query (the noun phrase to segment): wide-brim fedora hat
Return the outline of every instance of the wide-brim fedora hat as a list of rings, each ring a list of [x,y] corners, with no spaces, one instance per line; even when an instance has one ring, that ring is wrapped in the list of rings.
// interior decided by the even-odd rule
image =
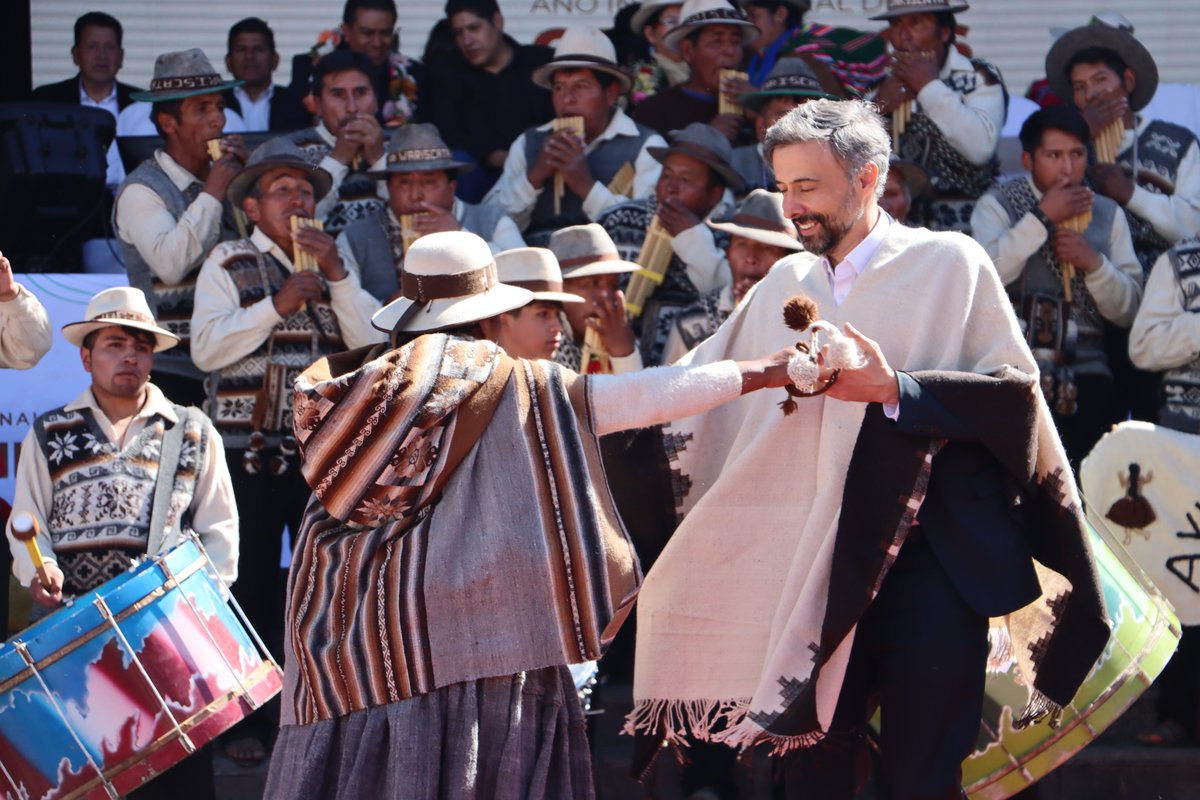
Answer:
[[[663,40],[666,47],[678,52],[681,41],[695,31],[710,25],[728,25],[740,28],[743,34],[742,46],[750,45],[759,38],[761,30],[750,22],[744,11],[732,5],[726,0],[686,0],[681,10],[680,24],[666,33]]]
[[[261,176],[274,169],[283,168],[294,168],[302,171],[313,186],[314,200],[318,203],[331,189],[334,180],[329,173],[314,164],[297,145],[285,137],[277,137],[261,144],[251,154],[244,169],[235,176],[227,190],[227,196],[231,204],[236,208],[240,208],[247,192]]]
[[[766,244],[791,250],[803,250],[794,223],[785,215],[781,194],[755,188],[742,202],[730,217],[719,220],[710,220],[706,223],[710,228]]]
[[[670,6],[682,6],[684,0],[648,0],[642,2],[637,10],[630,19],[630,29],[635,36],[641,37],[643,29],[653,15]]]
[[[553,72],[563,69],[587,69],[605,73],[618,79],[622,95],[632,88],[632,78],[617,62],[615,47],[610,39],[598,29],[573,26],[565,29],[555,48],[554,55],[550,61],[534,70],[531,77],[535,84],[550,90]]]
[[[549,242],[549,247],[558,262],[564,280],[601,275],[630,273],[641,269],[640,265],[623,259],[606,230],[596,222],[588,224],[564,227],[554,232]]]
[[[581,296],[563,291],[563,279],[561,270],[553,252],[547,248],[523,247],[504,251],[495,255],[499,279],[502,283],[530,290],[534,301],[544,301],[564,303],[581,303],[586,301]]]
[[[826,91],[820,82],[812,68],[802,57],[786,57],[778,60],[761,87],[754,91],[740,95],[739,99],[744,107],[757,113],[773,97],[799,97],[815,99],[842,99]]]
[[[375,179],[386,178],[388,174],[448,170],[461,174],[473,169],[474,165],[468,162],[456,160],[434,124],[428,123],[408,123],[396,129],[387,143],[385,150],[385,169],[368,171],[367,176]]]
[[[149,90],[134,92],[130,95],[132,100],[152,103],[183,99],[188,97],[221,92],[244,84],[243,80],[224,80],[200,48],[193,48],[188,50],[165,53],[157,57]]]
[[[888,0],[886,10],[868,18],[873,21],[888,20],[898,17],[918,13],[958,13],[969,10],[969,3],[947,0]]]
[[[721,133],[709,125],[699,122],[692,122],[683,129],[670,131],[667,138],[670,144],[666,147],[656,146],[648,147],[647,152],[662,164],[669,155],[679,154],[691,157],[704,163],[716,172],[730,189],[737,190],[744,186],[745,180],[732,165],[733,151],[728,139]]]
[[[415,241],[406,254],[401,279],[402,296],[384,306],[372,316],[371,322],[376,329],[387,332],[423,333],[444,330],[477,322],[526,305],[533,299],[532,291],[500,283],[494,257],[487,243],[477,235],[463,231],[445,231],[428,234]]]
[[[168,330],[159,326],[151,312],[144,293],[138,288],[120,286],[103,290],[90,299],[86,307],[84,320],[67,324],[62,327],[63,336],[73,345],[82,347],[85,339],[90,333],[108,327],[117,326],[153,333],[156,340],[155,353],[172,348],[180,342],[180,337]]]
[[[1066,102],[1070,102],[1073,92],[1067,68],[1076,55],[1086,50],[1097,48],[1114,52],[1133,71],[1135,78],[1135,87],[1129,98],[1129,105],[1135,111],[1141,110],[1151,101],[1157,89],[1159,80],[1158,68],[1148,49],[1134,37],[1132,31],[1113,26],[1103,18],[1094,17],[1089,24],[1066,32],[1052,44],[1045,61],[1046,77],[1053,91]]]
[[[915,199],[926,194],[930,187],[930,176],[925,167],[913,161],[892,157],[889,161],[889,171],[898,174],[908,190],[911,197]]]

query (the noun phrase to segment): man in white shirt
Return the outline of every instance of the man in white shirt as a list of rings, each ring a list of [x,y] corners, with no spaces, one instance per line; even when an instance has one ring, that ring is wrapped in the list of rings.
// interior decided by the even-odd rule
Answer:
[[[568,28],[564,33],[550,62],[534,71],[533,82],[551,90],[556,118],[582,117],[583,138],[567,130],[555,130],[553,121],[525,131],[510,146],[501,176],[484,201],[499,204],[518,223],[530,245],[545,246],[555,229],[597,221],[604,211],[617,203],[648,196],[661,170],[648,148],[665,144],[660,135],[630,119],[617,105],[618,98],[628,91],[632,83],[627,73],[617,65],[615,50],[610,40],[596,29]]]
[[[158,321],[181,338],[181,345],[158,359],[154,380],[173,400],[197,406],[204,400],[202,374],[191,361],[188,342],[195,274],[217,242],[238,237],[238,224],[225,196],[232,178],[241,171],[246,154],[240,135],[220,139],[220,157],[212,161],[208,143],[221,137],[226,119],[221,92],[236,84],[222,80],[202,51],[195,49],[158,56],[150,91],[134,94],[134,99],[150,104],[152,120],[164,138],[164,147],[129,174],[118,192],[114,212],[114,225],[131,285],[143,290]]]
[[[256,17],[248,17],[234,24],[229,30],[227,52],[225,62],[228,72],[244,83],[226,93],[226,107],[240,114],[248,131],[290,131],[311,125],[311,116],[304,107],[301,99],[294,96],[287,88],[273,83],[271,78],[279,63],[273,31],[265,21]]]

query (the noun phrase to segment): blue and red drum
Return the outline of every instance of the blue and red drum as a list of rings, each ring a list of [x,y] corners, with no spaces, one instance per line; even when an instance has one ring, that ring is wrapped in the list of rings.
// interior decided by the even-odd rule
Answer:
[[[52,800],[63,798],[116,798],[140,786],[215,738],[280,691],[283,675],[232,601],[198,542],[193,539],[136,567],[54,612],[0,647],[0,785],[6,798]]]

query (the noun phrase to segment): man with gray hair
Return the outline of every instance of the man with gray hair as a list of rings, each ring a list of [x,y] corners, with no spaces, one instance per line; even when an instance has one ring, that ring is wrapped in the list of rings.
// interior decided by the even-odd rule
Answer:
[[[1075,488],[1035,378],[1037,369],[991,262],[979,245],[958,233],[938,233],[902,226],[877,207],[889,164],[889,138],[873,106],[859,101],[814,100],[788,113],[765,136],[765,153],[805,250],[780,261],[748,294],[719,330],[679,362],[699,365],[792,341],[814,315],[842,328],[859,350],[833,370],[823,363],[809,390],[786,398],[750,397],[668,426],[664,431],[681,525],[650,572],[639,596],[634,700],[629,728],[662,741],[697,738],[739,747],[765,744],[785,759],[789,797],[852,799],[875,697],[882,712],[882,778],[888,797],[962,798],[960,763],[972,750],[981,719],[990,619],[1008,616],[1014,651],[1034,640],[1028,708],[1013,715],[1019,723],[1040,718],[1068,703],[1109,636]],[[1026,521],[1011,515],[1019,499]],[[1034,557],[1050,569],[1035,574]]]

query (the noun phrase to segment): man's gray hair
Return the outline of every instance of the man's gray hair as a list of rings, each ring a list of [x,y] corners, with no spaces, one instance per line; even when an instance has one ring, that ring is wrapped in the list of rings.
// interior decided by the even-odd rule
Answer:
[[[858,100],[836,100],[820,99],[806,102],[791,111],[768,130],[764,139],[764,159],[771,164],[776,148],[792,144],[816,141],[827,142],[846,167],[847,174],[852,178],[869,162],[875,163],[879,170],[875,190],[876,198],[882,197],[888,171],[891,143],[883,122],[874,104]]]

